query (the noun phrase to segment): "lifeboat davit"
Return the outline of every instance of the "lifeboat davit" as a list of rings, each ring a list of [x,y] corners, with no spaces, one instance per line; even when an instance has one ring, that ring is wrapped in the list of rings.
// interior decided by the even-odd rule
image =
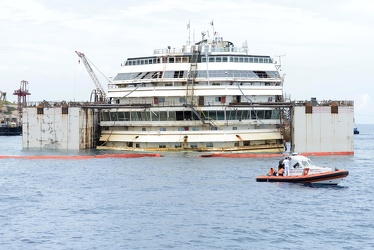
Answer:
[[[266,175],[259,176],[255,177],[257,182],[287,182],[294,183],[317,184],[321,184],[336,185],[342,180],[349,175],[349,171],[345,170],[331,169],[333,168],[316,166],[310,159],[304,156],[300,155],[292,155],[288,157],[289,165],[289,169],[288,176],[285,172],[283,176],[278,174],[283,171],[279,171],[282,167],[283,162],[287,163],[283,160],[279,162],[278,172],[270,173]]]

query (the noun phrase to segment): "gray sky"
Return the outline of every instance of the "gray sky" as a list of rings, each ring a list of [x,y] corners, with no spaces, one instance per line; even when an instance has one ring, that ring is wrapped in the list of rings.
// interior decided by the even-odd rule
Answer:
[[[355,118],[357,124],[374,123],[374,79],[370,75],[373,71],[374,39],[374,0],[316,0],[312,1],[272,0],[161,0],[157,1],[145,0],[134,1],[106,0],[63,0],[59,1],[41,0],[0,1],[0,90],[7,93],[8,101],[16,101],[17,97],[13,95],[14,90],[19,88],[21,80],[28,80],[30,95],[28,101],[52,100],[57,101],[88,101],[94,85],[82,63],[78,65],[78,56],[73,52],[77,50],[86,54],[89,60],[107,77],[114,77],[127,57],[148,56],[153,54],[153,50],[167,47],[180,48],[188,39],[187,23],[191,22],[191,40],[198,41],[201,37],[201,31],[211,31],[210,21],[214,19],[214,29],[225,39],[240,47],[246,40],[250,54],[268,55],[278,60],[276,56],[281,55],[282,71],[285,75],[285,93],[291,96],[291,100],[308,100],[312,97],[322,100],[353,100],[355,104]],[[94,68],[103,86],[107,90],[107,80]]]

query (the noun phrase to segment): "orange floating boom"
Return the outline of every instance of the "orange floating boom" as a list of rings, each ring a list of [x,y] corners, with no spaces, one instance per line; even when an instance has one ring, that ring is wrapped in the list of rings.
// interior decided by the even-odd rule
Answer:
[[[163,155],[159,154],[106,154],[102,155],[76,155],[72,156],[58,155],[37,155],[15,156],[17,155],[11,156],[0,156],[0,159],[32,159],[30,160],[37,159],[52,159],[73,160],[80,160],[97,158],[101,159],[102,158],[130,158],[151,157],[163,157]]]

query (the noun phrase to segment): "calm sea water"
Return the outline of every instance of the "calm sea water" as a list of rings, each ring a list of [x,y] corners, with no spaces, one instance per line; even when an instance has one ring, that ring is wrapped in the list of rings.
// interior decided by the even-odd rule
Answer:
[[[349,170],[351,174],[336,187],[311,187],[297,184],[281,183],[256,183],[255,177],[267,172],[270,167],[276,165],[277,159],[247,159],[197,158],[198,154],[188,153],[167,154],[161,158],[61,160],[0,159],[0,249],[374,249],[374,193],[373,189],[374,125],[359,125],[360,134],[355,136],[355,156],[310,157],[317,163]],[[94,154],[98,151],[66,151],[22,150],[21,137],[0,137],[0,155]]]

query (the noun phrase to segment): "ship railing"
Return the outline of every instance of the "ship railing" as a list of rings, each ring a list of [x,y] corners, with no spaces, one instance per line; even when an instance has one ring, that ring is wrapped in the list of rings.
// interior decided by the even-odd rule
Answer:
[[[316,101],[314,102],[310,100],[304,100],[300,101],[294,101],[294,104],[297,106],[304,106],[308,104],[308,103],[312,103],[314,107],[315,106],[329,106],[333,105],[333,103],[337,105],[338,106],[354,106],[354,101],[350,100],[328,100]]]
[[[230,47],[212,46],[208,46],[210,47],[205,49],[200,53],[215,53],[213,52],[222,53],[236,53],[247,54],[247,49],[239,47]],[[194,49],[196,50],[197,47],[186,47],[182,49],[169,48],[161,49],[155,49],[152,53],[156,55],[159,54],[188,54],[193,53]]]
[[[183,50],[182,49],[178,49],[172,48],[174,49],[170,49],[166,48],[168,49],[155,49],[153,53],[156,55],[157,54],[182,54],[183,52]]]
[[[123,80],[117,83],[108,84],[108,89],[111,89],[120,88],[119,85],[125,85],[122,87],[134,87],[134,85],[141,84],[152,84],[156,82],[161,83],[161,82],[168,83],[173,82],[178,83],[182,83],[186,82],[186,78],[167,78],[163,79],[149,79],[139,79],[127,80]],[[266,83],[275,83],[280,84],[276,86],[280,86],[281,80],[280,78],[263,78],[233,77],[228,76],[222,77],[214,77],[209,76],[209,82],[214,82],[211,84],[218,82],[229,82],[227,81],[234,82],[238,82],[242,83],[243,82],[254,83],[252,82],[259,83],[263,82]],[[195,83],[204,82],[208,82],[208,79],[205,77],[196,77],[195,79]]]

